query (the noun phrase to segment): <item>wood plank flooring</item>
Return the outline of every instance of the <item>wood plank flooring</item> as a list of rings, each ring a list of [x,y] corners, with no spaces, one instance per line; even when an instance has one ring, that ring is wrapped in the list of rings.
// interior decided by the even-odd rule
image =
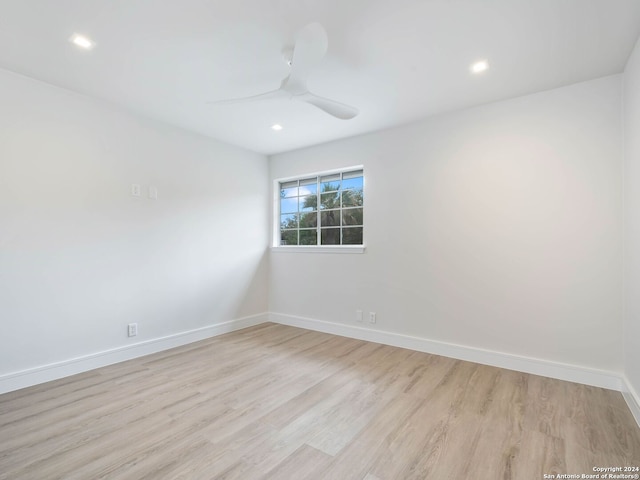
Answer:
[[[272,324],[262,325],[0,396],[0,479],[52,480],[57,479],[281,479],[369,479],[473,479],[478,480],[543,479],[545,474],[593,474],[593,467],[640,466],[640,431],[619,392],[505,370],[408,350]]]

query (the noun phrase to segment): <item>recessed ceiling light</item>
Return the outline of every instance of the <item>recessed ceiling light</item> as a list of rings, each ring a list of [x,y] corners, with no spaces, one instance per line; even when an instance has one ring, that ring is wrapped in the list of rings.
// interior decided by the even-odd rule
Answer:
[[[470,66],[470,71],[475,74],[481,73],[489,69],[489,64],[487,60],[482,60],[474,63]]]
[[[282,125],[278,124],[275,124],[271,126],[271,129],[275,131],[279,131],[283,129]]]
[[[79,47],[86,50],[90,50],[96,45],[93,41],[87,37],[83,35],[78,34],[74,34],[70,39],[70,42]]]

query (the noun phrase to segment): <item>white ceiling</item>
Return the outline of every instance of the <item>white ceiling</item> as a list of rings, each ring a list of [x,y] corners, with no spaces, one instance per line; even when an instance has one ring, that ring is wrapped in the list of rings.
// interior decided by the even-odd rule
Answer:
[[[0,67],[119,104],[133,111],[268,155],[406,123],[431,115],[530,93],[621,72],[640,32],[640,0],[55,0],[0,0]],[[338,120],[309,105],[284,99],[236,105],[206,105],[207,101],[251,95],[278,88],[289,69],[280,54],[285,46],[292,46],[296,31],[313,20],[325,25],[329,39],[329,52],[308,81],[311,92],[359,107],[361,114],[353,120]],[[83,52],[67,41],[74,32],[86,34],[98,44],[92,52]],[[488,59],[492,68],[482,76],[470,76],[469,65],[482,57]],[[268,128],[276,122],[285,126],[279,133]]]

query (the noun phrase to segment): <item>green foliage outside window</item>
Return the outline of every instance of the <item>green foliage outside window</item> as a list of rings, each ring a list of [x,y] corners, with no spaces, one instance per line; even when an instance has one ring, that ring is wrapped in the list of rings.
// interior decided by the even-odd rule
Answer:
[[[363,195],[364,179],[362,170],[352,171],[285,182],[280,182],[280,245],[363,245]]]

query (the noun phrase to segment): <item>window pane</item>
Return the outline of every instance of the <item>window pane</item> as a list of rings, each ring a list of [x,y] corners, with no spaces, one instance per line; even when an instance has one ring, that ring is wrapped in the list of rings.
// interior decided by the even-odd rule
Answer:
[[[340,192],[334,192],[332,193],[321,193],[321,209],[325,209],[338,208],[340,207]]]
[[[334,226],[340,226],[340,210],[332,210],[330,211],[325,211],[321,212],[321,227]]]
[[[363,206],[363,193],[362,188],[358,190],[344,190],[342,193],[342,201],[343,207],[359,206]]]
[[[317,212],[311,212],[309,213],[304,213],[300,215],[300,228],[312,228],[317,226]]]
[[[312,229],[314,230],[300,230],[300,245],[317,245],[317,233],[316,229]]]
[[[287,198],[291,197],[298,196],[298,181],[292,181],[290,182],[285,182],[280,184],[280,198]]]
[[[330,175],[324,176],[320,178],[321,188],[321,192],[336,191],[340,189],[340,174]]]
[[[311,211],[317,209],[317,195],[308,195],[310,196],[300,197],[299,198],[300,211]]]
[[[342,184],[342,188],[343,190],[348,189],[362,189],[363,187],[363,177],[361,176],[359,177],[347,179],[343,179]]]
[[[363,245],[363,227],[352,227],[348,228],[342,228],[342,244],[347,245]]]
[[[280,222],[281,228],[291,229],[294,228],[298,228],[298,223],[297,214],[285,214],[281,215],[281,220]]]
[[[281,230],[281,245],[298,245],[298,231],[296,230]]]
[[[315,178],[305,179],[300,181],[299,196],[309,195],[317,195],[317,177],[313,177]]]
[[[364,174],[362,169],[348,171],[344,171],[283,181],[278,184],[280,196],[279,211],[275,213],[280,216],[280,245],[363,245],[363,200]]]
[[[296,213],[298,210],[298,198],[282,198],[280,201],[280,214],[289,213]]]
[[[350,209],[346,209],[342,210],[342,225],[363,225],[363,208],[352,208]]]
[[[340,245],[340,228],[327,228],[325,229],[321,229],[321,245]]]

